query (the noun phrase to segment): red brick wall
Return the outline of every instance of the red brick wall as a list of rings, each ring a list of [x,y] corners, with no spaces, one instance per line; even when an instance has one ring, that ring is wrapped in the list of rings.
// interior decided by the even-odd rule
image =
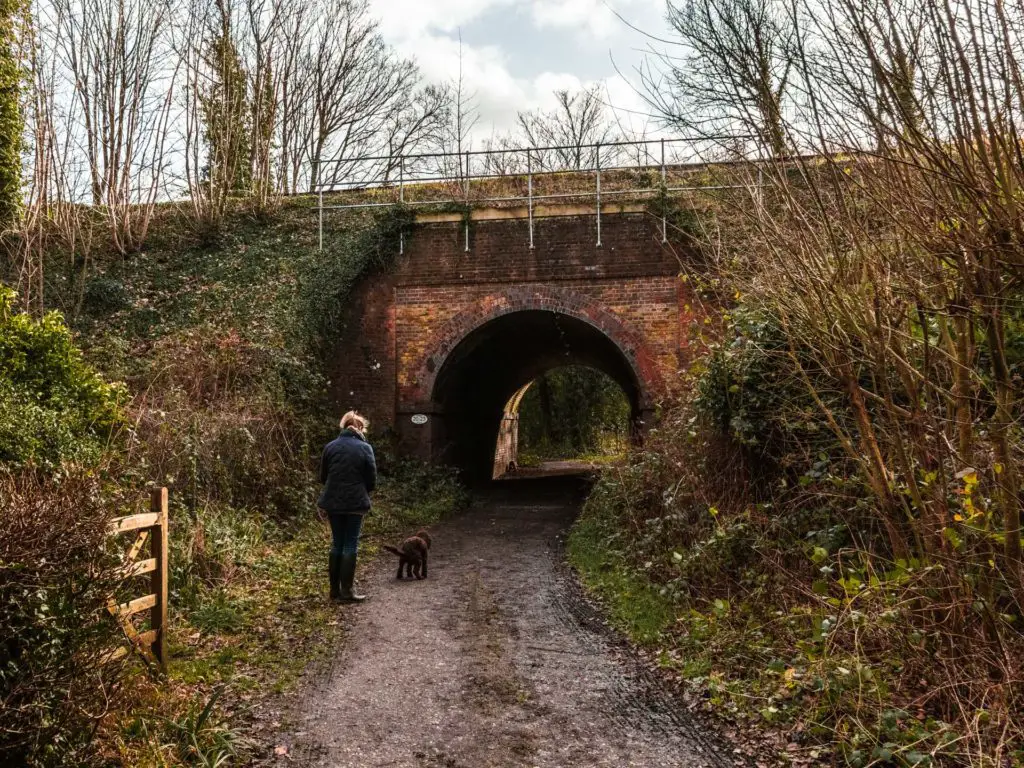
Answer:
[[[430,443],[435,423],[413,428],[408,419],[412,412],[430,412],[433,382],[447,355],[467,332],[494,316],[526,308],[554,309],[577,317],[603,330],[624,352],[640,381],[646,409],[673,390],[686,350],[687,328],[700,320],[686,283],[678,275],[689,253],[676,243],[661,244],[660,221],[645,213],[617,213],[602,216],[601,247],[597,247],[597,222],[593,215],[535,220],[534,249],[529,248],[528,222],[524,219],[471,222],[468,253],[465,249],[464,228],[461,221],[420,224],[406,237],[405,250],[393,272],[369,280],[355,292],[347,326],[338,344],[333,369],[332,390],[339,413],[354,406],[368,414],[378,428],[395,426],[412,444]]]
[[[500,282],[461,286],[403,287],[395,289],[395,341],[399,408],[408,408],[430,401],[433,382],[448,355],[465,335],[490,319],[519,310],[548,309],[586,320],[609,336],[629,358],[650,402],[667,393],[670,374],[678,368],[679,279],[672,276],[609,280],[531,282],[512,286]]]

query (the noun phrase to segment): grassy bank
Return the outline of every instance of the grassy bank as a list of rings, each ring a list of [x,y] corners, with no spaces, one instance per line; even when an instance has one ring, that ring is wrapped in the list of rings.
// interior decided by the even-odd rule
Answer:
[[[731,720],[742,744],[751,734],[764,733],[750,748],[761,762],[784,765],[911,766],[1024,766],[1020,686],[1024,641],[1018,610],[1005,592],[983,592],[984,583],[971,576],[970,526],[951,530],[947,553],[900,558],[887,550],[885,532],[865,485],[829,447],[829,438],[816,428],[812,409],[799,408],[799,390],[780,387],[749,392],[738,424],[744,435],[759,434],[756,452],[713,418],[716,386],[731,394],[750,383],[726,375],[712,358],[697,378],[697,395],[669,410],[641,450],[634,450],[624,464],[604,469],[570,535],[567,555],[588,589],[602,602],[613,625],[649,652],[665,673],[681,681],[689,696]],[[970,507],[984,497],[969,471],[960,480],[961,492],[951,500],[956,521],[967,521]],[[765,434],[784,423],[795,446],[783,461],[766,463]]]
[[[212,237],[171,206],[161,213],[144,250],[126,257],[107,252],[95,241],[53,242],[46,267],[46,304],[60,313],[22,313],[9,293],[1,295],[0,390],[0,496],[6,523],[0,531],[0,559],[9,636],[0,666],[1,761],[34,766],[79,764],[158,766],[238,764],[252,747],[247,731],[268,698],[292,688],[306,666],[338,641],[340,611],[326,603],[326,531],[313,515],[319,448],[336,433],[338,415],[327,398],[327,351],[346,323],[350,291],[362,278],[391,264],[406,215],[402,210],[332,221],[322,253],[318,252],[314,211],[298,199],[258,215],[240,207]],[[137,511],[153,484],[170,488],[170,667],[167,679],[157,679],[135,656],[120,664],[102,664],[105,654],[125,641],[105,610],[106,594],[118,590],[117,553],[103,541],[108,519]],[[436,520],[462,503],[462,490],[451,475],[394,459],[387,441],[370,429],[384,476],[365,530],[364,553],[371,557],[381,536],[392,538]]]
[[[641,572],[631,567],[622,547],[614,543],[622,538],[622,532],[616,529],[614,522],[595,513],[595,506],[591,504],[586,513],[575,523],[568,541],[568,553],[570,561],[582,577],[587,587],[601,599],[607,611],[607,617],[613,627],[644,647],[656,647],[675,619],[672,603],[660,594],[658,587]]]

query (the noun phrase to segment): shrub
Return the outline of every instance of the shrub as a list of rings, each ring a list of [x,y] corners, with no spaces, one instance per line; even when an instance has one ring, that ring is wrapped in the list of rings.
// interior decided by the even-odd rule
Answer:
[[[118,641],[120,633],[104,605],[117,586],[114,557],[106,551],[109,500],[103,497],[98,479],[83,473],[73,473],[58,480],[40,480],[34,472],[0,472],[0,624],[4,629],[0,657],[0,763],[34,765],[72,765],[88,745],[92,727],[105,712],[110,692],[116,680],[116,668],[102,665],[100,657]]]
[[[967,764],[967,742],[995,756],[1021,748],[1021,614],[1005,581],[993,578],[999,535],[979,504],[991,505],[992,497],[976,467],[959,472],[951,455],[929,449],[899,461],[901,447],[934,445],[913,421],[886,423],[882,408],[911,409],[915,402],[900,396],[898,371],[854,369],[844,383],[866,393],[861,413],[877,430],[879,450],[896,468],[886,476],[903,517],[890,520],[848,446],[860,451],[867,429],[857,422],[857,407],[798,335],[786,340],[779,327],[756,312],[739,308],[726,341],[714,350],[698,381],[694,400],[675,404],[628,464],[601,476],[570,539],[570,552],[589,582],[621,609],[637,590],[623,596],[606,573],[653,590],[670,605],[675,617],[656,638],[663,662],[704,688],[714,703],[749,708],[772,724],[794,723],[788,738],[818,752],[824,746],[851,765],[894,764]],[[941,545],[929,550],[910,535],[930,522],[909,489],[915,479],[929,499],[947,505]],[[892,530],[915,543],[907,556],[894,555]],[[625,626],[640,627],[643,617],[634,617]],[[977,443],[990,450],[981,431]]]
[[[125,285],[122,281],[108,277],[96,277],[86,282],[83,289],[82,309],[86,312],[97,317],[117,312],[129,308],[132,303]]]
[[[458,482],[456,471],[411,460],[391,460],[385,455],[380,463],[386,469],[377,495],[381,503],[377,504],[373,519],[377,530],[402,529],[411,525],[428,525],[438,521],[444,514],[464,506],[467,501],[466,489]]]
[[[84,361],[60,315],[52,311],[38,320],[13,310],[15,292],[0,284],[0,465],[19,466],[31,462],[46,468],[53,468],[65,461],[94,463],[120,421],[121,388],[107,383]]]
[[[835,437],[822,423],[820,413],[791,359],[787,341],[782,330],[769,314],[753,309],[741,307],[734,312],[728,339],[713,348],[697,383],[696,412],[708,421],[710,426],[744,446],[748,454],[773,464],[788,464],[793,452],[833,452],[836,447]],[[812,368],[806,360],[800,359],[804,369]]]

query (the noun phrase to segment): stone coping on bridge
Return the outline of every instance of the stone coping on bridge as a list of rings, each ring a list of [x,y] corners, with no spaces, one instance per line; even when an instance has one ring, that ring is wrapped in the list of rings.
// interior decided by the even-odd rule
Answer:
[[[533,218],[551,218],[558,217],[591,216],[596,213],[596,204],[555,204],[533,206]],[[486,207],[471,207],[469,217],[471,221],[485,221],[527,219],[531,216],[528,205],[508,208]],[[464,213],[460,211],[447,211],[443,212],[420,212],[416,214],[416,223],[450,223],[464,221]],[[615,214],[645,213],[647,209],[646,204],[633,202],[607,202],[601,204],[601,214]]]

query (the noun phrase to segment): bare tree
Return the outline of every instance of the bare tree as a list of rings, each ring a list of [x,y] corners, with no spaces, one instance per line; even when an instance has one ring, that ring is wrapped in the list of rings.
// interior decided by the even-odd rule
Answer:
[[[823,98],[844,116],[848,141],[856,130],[858,146],[870,138],[878,148],[896,142],[920,130],[924,116],[919,89],[923,84],[922,77],[929,61],[935,62],[937,52],[930,41],[926,21],[916,0],[866,0],[862,8],[843,2],[831,4],[813,13],[801,13],[799,3],[791,12],[795,28],[803,39],[797,48],[801,55],[799,70],[809,78],[808,97],[805,101],[806,125],[815,125],[819,121],[813,113],[815,99],[821,107]]]
[[[303,71],[304,53],[310,34],[310,20],[314,11],[309,5],[296,5],[289,4],[280,22],[280,40],[277,47],[276,66],[273,74],[278,103],[277,110],[278,123],[276,139],[277,149],[277,187],[284,195],[300,191],[297,185],[302,177],[303,157],[303,147],[299,137],[301,117],[308,108],[309,74]]]
[[[780,0],[683,0],[668,5],[668,21],[678,38],[679,51],[661,53],[641,69],[642,86],[649,102],[668,124],[694,136],[717,137],[723,134],[747,135],[755,141],[762,152],[774,155],[784,155],[789,148],[784,115],[788,100],[794,61],[793,27]]]
[[[518,115],[518,125],[528,145],[537,150],[534,156],[542,168],[549,170],[595,168],[598,160],[598,151],[594,145],[617,141],[619,136],[602,100],[599,85],[592,85],[574,93],[564,90],[554,92],[557,104],[553,110],[523,112]],[[617,150],[613,149],[601,153],[602,162],[610,162]],[[546,150],[537,148],[553,148]]]
[[[399,135],[388,128],[395,125],[397,117],[409,104],[408,94],[418,86],[419,72],[412,62],[399,58],[381,37],[376,21],[370,17],[367,0],[325,0],[297,20],[300,30],[301,48],[290,53],[295,59],[289,70],[293,76],[281,119],[288,124],[286,140],[282,142],[282,153],[288,157],[285,171],[291,174],[285,185],[292,190],[334,185],[366,172],[358,159],[379,152],[387,146],[381,140]]]
[[[279,51],[282,47],[282,27],[288,11],[286,0],[244,0],[246,34],[242,54],[247,59],[248,88],[250,95],[250,112],[249,121],[251,133],[249,167],[252,197],[257,208],[263,209],[269,205],[274,186],[273,142],[277,126],[277,116],[280,103],[278,88],[281,81],[276,75]]]
[[[217,226],[219,220],[210,195],[204,183],[204,170],[206,166],[206,150],[204,139],[202,100],[208,77],[205,64],[204,47],[213,18],[213,5],[207,0],[190,0],[184,12],[176,15],[172,31],[172,44],[176,56],[181,63],[182,81],[176,96],[181,111],[177,127],[181,134],[179,139],[183,147],[182,173],[185,191],[195,221],[205,225]]]
[[[484,143],[484,149],[489,153],[484,155],[482,171],[486,174],[502,177],[522,174],[532,169],[532,155],[528,156],[529,149],[524,150],[522,140],[512,133],[494,134]]]
[[[459,35],[459,61],[457,74],[447,86],[450,93],[450,108],[448,112],[448,119],[442,131],[439,149],[443,154],[436,169],[429,169],[455,184],[451,191],[452,195],[462,198],[466,195],[470,163],[468,154],[472,149],[472,133],[479,121],[479,106],[476,92],[469,90],[465,81],[461,29]]]
[[[428,85],[410,94],[397,109],[391,113],[382,134],[382,156],[387,158],[377,176],[386,183],[392,180],[399,168],[403,155],[436,148],[443,140],[445,126],[449,123],[452,110],[452,92],[445,87]]]
[[[164,34],[170,18],[167,3],[134,0],[53,0],[56,26],[55,40],[83,122],[81,139],[88,160],[92,203],[105,207],[115,247],[123,253],[139,248],[145,238],[159,192],[176,69],[160,66],[165,52]]]
[[[261,209],[272,203],[272,196],[369,178],[392,179],[402,154],[440,146],[451,114],[451,89],[421,84],[419,69],[384,43],[366,0],[190,0],[181,8],[163,0],[35,0],[32,13],[38,21],[40,66],[31,68],[39,89],[51,77],[33,114],[40,120],[28,133],[40,144],[31,150],[43,158],[66,146],[69,156],[38,163],[41,183],[32,186],[49,198],[60,184],[69,200],[85,196],[108,215],[117,248],[123,251],[138,247],[145,235],[156,200],[186,194],[196,220],[205,226],[220,226],[231,197],[243,198]],[[89,174],[83,187],[73,177],[79,153]]]
[[[14,261],[12,265],[17,274],[17,291],[25,310],[42,312],[44,308],[46,221],[51,196],[58,196],[55,188],[59,183],[53,159],[55,141],[53,99],[54,92],[52,58],[48,60],[43,53],[35,24],[25,24],[25,33],[21,39],[20,61],[30,85],[23,91],[21,111],[25,118],[25,131],[31,156],[26,159],[24,201],[20,217],[20,243],[12,254]],[[37,7],[29,9],[32,20],[36,20]]]

